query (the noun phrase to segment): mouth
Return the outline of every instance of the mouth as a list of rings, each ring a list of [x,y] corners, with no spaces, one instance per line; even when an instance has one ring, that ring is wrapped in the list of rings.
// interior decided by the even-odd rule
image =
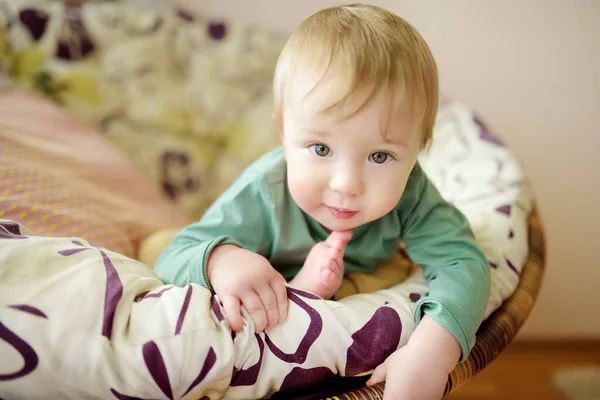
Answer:
[[[349,219],[355,216],[358,212],[353,210],[347,209],[338,208],[334,207],[326,206],[328,210],[335,218],[342,219]]]

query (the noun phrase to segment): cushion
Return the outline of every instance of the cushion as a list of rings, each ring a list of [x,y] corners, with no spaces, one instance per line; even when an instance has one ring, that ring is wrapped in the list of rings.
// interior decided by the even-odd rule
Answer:
[[[52,102],[36,94],[15,92],[0,95],[0,218],[17,221],[27,226],[36,234],[50,236],[78,236],[95,244],[131,257],[136,257],[140,241],[154,231],[165,228],[182,226],[187,221],[184,215],[119,151],[100,134],[82,121],[70,115]]]
[[[279,139],[272,121],[271,85],[275,63],[285,38],[270,31],[236,21],[213,20],[158,1],[153,5],[129,1],[83,2],[12,0],[0,6],[0,88],[5,86],[2,71],[10,71],[10,86],[35,90],[98,128],[110,142],[127,154],[134,164],[191,218],[197,219],[222,191],[260,154],[278,144]]]
[[[334,380],[340,376],[357,376],[368,374],[391,353],[406,343],[412,332],[414,303],[428,288],[419,268],[402,283],[376,293],[351,295],[338,301],[328,301],[289,286],[290,307],[286,322],[259,334],[254,333],[252,320],[244,312],[245,329],[236,335],[231,332],[218,301],[208,290],[194,283],[181,287],[163,285],[147,265],[118,253],[98,247],[76,236],[55,238],[35,234],[23,225],[4,219],[0,224],[0,349],[4,361],[0,365],[0,398],[172,399],[176,398],[215,399],[289,398],[289,392]],[[489,316],[514,290],[527,255],[527,217],[533,206],[531,192],[516,158],[465,105],[455,102],[441,105],[431,150],[421,158],[423,167],[444,196],[463,211],[475,229],[477,239],[489,259],[492,272],[492,293],[485,315]]]

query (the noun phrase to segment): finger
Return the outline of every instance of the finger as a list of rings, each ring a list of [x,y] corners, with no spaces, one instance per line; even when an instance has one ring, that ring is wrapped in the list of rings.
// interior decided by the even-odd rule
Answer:
[[[386,368],[384,363],[382,363],[375,369],[372,375],[366,384],[369,386],[382,382],[386,381]]]
[[[271,286],[275,295],[277,303],[278,309],[278,323],[280,324],[286,321],[287,317],[289,301],[288,302],[287,290],[286,286],[285,281],[281,281],[273,284]]]
[[[343,252],[338,248],[333,248],[333,247],[329,249],[328,254],[329,259],[331,259],[338,266],[343,263]]]
[[[267,323],[265,327],[270,328],[278,324],[278,308],[276,296],[271,286],[266,284],[264,287],[259,288],[256,292],[260,298],[261,301],[266,314]]]
[[[240,302],[238,298],[234,296],[229,295],[225,295],[221,300],[223,305],[224,313],[227,319],[232,330],[239,333],[243,328],[243,320],[241,315],[240,306]]]
[[[261,300],[259,296],[256,292],[252,291],[247,294],[241,299],[242,303],[246,310],[251,316],[255,326],[255,332],[260,332],[265,329],[267,320],[265,311]]]
[[[353,230],[347,230],[345,231],[334,231],[330,234],[326,240],[326,243],[331,247],[337,247],[342,251],[353,236]]]
[[[344,265],[343,256],[343,252],[335,248],[330,248],[328,254],[329,260],[328,269],[321,270],[323,274],[327,271],[338,274],[341,270],[343,272]]]
[[[345,245],[352,239],[353,235],[353,231],[350,229],[351,230],[347,230],[338,232],[339,233],[339,237],[343,244]]]
[[[429,393],[423,393],[425,390],[422,388],[415,387],[407,384],[407,382],[402,379],[391,379],[388,381],[386,381],[382,400],[409,399],[419,398],[428,399],[442,399],[443,392],[439,394],[439,396],[433,398],[429,396]]]
[[[335,231],[334,231],[329,234],[329,235],[325,241],[325,242],[329,247],[334,248],[338,248],[342,247],[342,242],[340,237],[339,236],[339,232]]]

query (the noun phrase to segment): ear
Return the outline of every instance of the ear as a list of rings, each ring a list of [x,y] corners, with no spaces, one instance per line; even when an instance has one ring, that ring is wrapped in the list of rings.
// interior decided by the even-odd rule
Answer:
[[[281,142],[282,141],[283,143],[283,123],[281,117],[280,117],[275,113],[274,112],[272,117],[278,134]]]

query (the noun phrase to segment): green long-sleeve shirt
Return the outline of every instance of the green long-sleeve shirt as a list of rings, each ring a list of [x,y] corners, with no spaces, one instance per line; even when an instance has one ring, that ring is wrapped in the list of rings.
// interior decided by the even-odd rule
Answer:
[[[345,271],[370,272],[395,255],[401,240],[405,243],[407,253],[412,260],[421,266],[430,290],[415,303],[414,320],[417,325],[424,312],[455,336],[462,348],[461,362],[467,357],[475,341],[475,334],[482,320],[490,292],[490,274],[488,262],[476,244],[471,228],[463,214],[444,200],[417,163],[409,178],[405,191],[395,209],[382,218],[356,228],[344,254]],[[177,234],[168,248],[162,252],[155,266],[155,271],[164,282],[183,286],[193,281],[211,289],[206,276],[206,265],[211,249],[220,244],[234,244],[262,255],[289,281],[300,270],[309,251],[317,243],[326,239],[329,233],[316,221],[300,209],[293,200],[287,187],[286,164],[282,148],[278,148],[269,152],[248,167],[229,189],[225,191],[197,222],[190,224]]]

